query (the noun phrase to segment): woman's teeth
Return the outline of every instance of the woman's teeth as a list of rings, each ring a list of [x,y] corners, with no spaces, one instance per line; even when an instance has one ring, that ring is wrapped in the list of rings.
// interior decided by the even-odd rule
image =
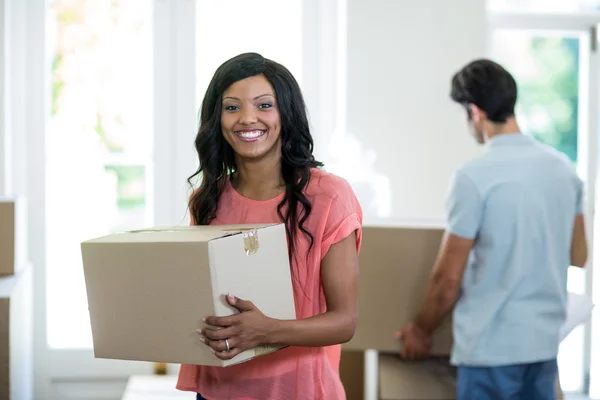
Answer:
[[[249,131],[236,131],[235,134],[239,137],[245,140],[253,140],[257,139],[262,136],[265,132],[264,130],[253,130]]]

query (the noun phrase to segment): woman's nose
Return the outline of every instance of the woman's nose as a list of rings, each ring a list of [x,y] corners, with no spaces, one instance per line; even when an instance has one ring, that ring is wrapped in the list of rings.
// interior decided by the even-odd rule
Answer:
[[[243,108],[242,111],[240,119],[240,123],[245,124],[250,124],[255,123],[257,119],[255,113],[254,109],[250,108]]]

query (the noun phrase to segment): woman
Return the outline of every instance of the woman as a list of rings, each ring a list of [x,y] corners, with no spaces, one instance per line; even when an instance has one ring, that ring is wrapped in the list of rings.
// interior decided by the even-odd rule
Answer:
[[[352,189],[345,180],[317,169],[321,164],[312,155],[313,145],[303,99],[298,83],[286,68],[257,54],[249,53],[232,58],[219,67],[209,85],[202,105],[200,128],[195,142],[200,162],[199,168],[190,180],[201,174],[201,185],[190,198],[191,222],[199,225],[285,222],[288,238],[297,320],[291,321],[274,320],[265,316],[247,299],[238,299],[231,293],[227,301],[241,313],[228,317],[203,316],[207,325],[223,329],[200,329],[201,340],[221,359],[230,359],[242,351],[264,344],[281,344],[289,347],[244,363],[224,368],[182,365],[177,388],[198,393],[197,399],[324,400],[346,399],[338,372],[341,344],[353,337],[357,319],[358,254],[361,238],[362,211]]]

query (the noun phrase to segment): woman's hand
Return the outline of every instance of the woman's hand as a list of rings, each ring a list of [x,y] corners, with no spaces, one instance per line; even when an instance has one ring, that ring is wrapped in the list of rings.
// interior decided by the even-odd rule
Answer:
[[[223,360],[227,360],[232,358],[244,351],[255,347],[262,344],[268,344],[268,336],[277,321],[264,315],[252,302],[239,299],[232,295],[227,295],[227,302],[241,312],[232,316],[222,317],[212,316],[205,318],[204,322],[208,325],[222,329],[216,329],[206,328],[197,330],[201,337],[201,340],[212,349],[217,357]]]
[[[358,310],[358,261],[356,233],[352,232],[344,239],[332,245],[321,263],[321,278],[326,301],[327,311],[311,317],[292,320],[280,320],[267,317],[251,302],[228,296],[228,303],[239,310],[240,314],[224,317],[207,317],[204,322],[211,326],[221,328],[217,330],[209,328],[198,330],[203,340],[215,353],[217,357],[224,360],[233,358],[241,352],[260,345],[275,345],[309,347],[324,347],[344,343],[352,339],[356,325]]]

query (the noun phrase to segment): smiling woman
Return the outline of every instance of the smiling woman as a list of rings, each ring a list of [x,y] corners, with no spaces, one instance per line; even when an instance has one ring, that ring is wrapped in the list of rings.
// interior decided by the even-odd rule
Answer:
[[[341,344],[352,339],[357,320],[358,254],[361,240],[362,210],[349,184],[343,179],[317,169],[322,164],[313,157],[313,141],[309,128],[303,97],[297,82],[285,67],[254,53],[246,53],[230,59],[217,69],[204,98],[196,144],[200,165],[191,179],[201,174],[201,184],[189,200],[193,224],[208,225],[283,222],[286,226],[297,319],[293,321],[276,320],[264,314],[248,299],[238,299],[233,292],[227,297],[229,304],[240,312],[228,317],[200,316],[209,327],[198,332],[203,342],[221,359],[230,359],[245,350],[261,345],[276,344],[288,347],[244,363],[223,368],[182,365],[177,388],[199,393],[207,399],[238,398],[308,400],[321,399],[341,400],[346,399],[339,375]]]
[[[264,76],[253,76],[234,83],[225,91],[223,101],[223,112],[221,118],[221,122],[224,138],[238,156],[243,158],[254,159],[266,156],[272,151],[279,152],[278,146],[281,131],[280,118],[273,88]]]

